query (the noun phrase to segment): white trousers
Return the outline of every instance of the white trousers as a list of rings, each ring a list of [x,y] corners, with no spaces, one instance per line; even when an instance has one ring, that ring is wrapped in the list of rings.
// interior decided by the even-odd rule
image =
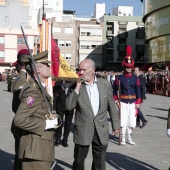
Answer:
[[[121,114],[121,119],[120,123],[121,127],[130,127],[135,128],[136,126],[136,118],[135,113],[136,115],[135,103],[129,104],[128,102],[128,104],[121,102],[120,105],[121,103],[120,116]]]

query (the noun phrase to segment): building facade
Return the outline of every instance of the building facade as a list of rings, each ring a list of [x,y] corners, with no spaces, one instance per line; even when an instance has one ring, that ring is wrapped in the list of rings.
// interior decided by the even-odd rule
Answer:
[[[61,22],[57,22],[53,21],[52,31],[53,35],[53,37],[56,41],[61,52],[63,56],[70,65],[75,69],[81,61],[85,59],[85,58],[89,58],[95,61],[97,69],[102,67],[102,43],[103,39],[102,32],[103,27],[101,23],[97,22],[100,20],[87,18],[84,20],[78,18],[74,18],[74,15],[63,15],[62,19],[64,20]]]
[[[156,63],[159,67],[160,63],[169,63],[170,59],[170,11],[170,1],[168,0],[159,1],[151,0],[145,0],[143,1],[144,5],[144,13],[143,22],[145,23],[146,33],[146,41],[148,44],[148,51],[149,63]]]
[[[56,41],[58,45],[63,56],[71,66],[75,69],[82,60],[86,58],[89,58],[95,61],[97,69],[106,70],[120,70],[120,64],[125,56],[126,54],[125,50],[127,45],[131,45],[133,49],[132,57],[135,59],[136,63],[142,64],[146,62],[147,57],[147,51],[145,47],[144,39],[145,35],[144,25],[142,21],[142,17],[125,16],[105,15],[99,19],[95,18],[77,18],[75,15],[75,11],[63,11],[63,0],[56,0],[54,1],[44,0],[44,4],[46,16],[52,21],[52,29],[53,37]],[[19,50],[23,48],[26,48],[20,28],[22,20],[18,20],[17,25],[15,29],[11,27],[6,27],[4,22],[0,31],[0,65],[9,65],[16,60],[16,55]],[[41,20],[43,11],[41,6],[43,5],[41,0],[26,0],[20,1],[14,0],[17,2],[24,7],[26,6],[26,10],[28,18],[25,17],[25,27],[24,27],[30,47],[33,50],[39,34],[37,27]],[[105,11],[105,5],[104,3],[97,6]],[[15,1],[13,0],[3,1],[8,5]],[[96,8],[95,15],[99,14],[96,3]],[[16,16],[14,11],[10,15]],[[0,5],[4,5],[1,0]],[[55,9],[59,9],[57,14]]]
[[[145,42],[145,33],[144,24],[142,21],[142,17],[132,16],[124,16],[126,17],[120,16],[108,15],[104,15],[101,19],[103,22],[103,55],[102,59],[103,67],[106,70],[118,70],[122,69],[120,66],[120,64],[126,55],[126,46],[128,45],[132,46],[132,56],[135,61],[136,65],[142,65],[146,62],[147,58],[147,50]]]
[[[18,51],[24,48],[28,49],[27,48],[25,42],[25,41],[22,34],[21,29],[1,28],[0,29],[0,72],[4,72],[5,70],[10,68],[12,65],[17,59],[17,55]],[[29,44],[30,50],[34,51],[34,46],[37,38],[39,34],[39,32],[35,30],[25,29],[24,32],[25,32],[28,44]]]
[[[53,37],[57,43],[59,48],[62,55],[69,64],[74,68],[78,65],[77,64],[76,57],[77,59],[76,52],[76,42],[77,42],[75,38],[76,38],[76,22],[77,21],[73,20],[73,15],[63,16],[63,22],[57,22],[53,21],[52,24],[52,31]]]

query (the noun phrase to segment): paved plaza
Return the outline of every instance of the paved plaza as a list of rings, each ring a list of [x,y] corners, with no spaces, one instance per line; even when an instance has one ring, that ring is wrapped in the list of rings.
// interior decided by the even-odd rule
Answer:
[[[141,108],[148,122],[147,126],[142,129],[136,128],[133,133],[133,139],[136,143],[136,146],[132,146],[127,144],[126,146],[119,146],[116,137],[111,136],[111,127],[110,130],[110,136],[109,143],[106,155],[106,170],[165,170],[169,169],[170,163],[170,138],[167,137],[166,132],[167,117],[168,111],[170,104],[170,97],[160,96],[158,95],[146,94],[147,100],[142,104]],[[7,91],[7,84],[4,82],[0,82],[0,133],[0,170],[12,170],[13,161],[14,153],[14,140],[12,135],[10,131],[10,127],[14,114],[11,109],[12,93]],[[72,170],[73,154],[74,146],[73,139],[73,135],[71,131],[69,138],[69,147],[65,148],[62,146],[55,147],[56,159],[57,162],[53,170]],[[89,153],[85,163],[85,170],[91,170],[91,165],[92,159],[91,150],[89,150]]]

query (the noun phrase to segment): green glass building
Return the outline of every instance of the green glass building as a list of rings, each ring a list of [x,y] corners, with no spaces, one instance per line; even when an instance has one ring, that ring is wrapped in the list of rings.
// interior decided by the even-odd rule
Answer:
[[[166,63],[169,65],[168,63],[170,62],[170,0],[143,0],[144,6],[144,14],[143,21],[145,24],[146,37],[146,41],[148,44],[148,62],[151,63]]]

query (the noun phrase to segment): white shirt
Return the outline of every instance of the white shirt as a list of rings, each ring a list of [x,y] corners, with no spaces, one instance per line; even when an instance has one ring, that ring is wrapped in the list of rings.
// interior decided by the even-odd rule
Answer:
[[[86,81],[85,84],[88,94],[92,107],[94,114],[94,116],[96,116],[98,112],[99,108],[99,94],[97,86],[97,80],[95,76],[95,79],[92,85],[89,85]]]

